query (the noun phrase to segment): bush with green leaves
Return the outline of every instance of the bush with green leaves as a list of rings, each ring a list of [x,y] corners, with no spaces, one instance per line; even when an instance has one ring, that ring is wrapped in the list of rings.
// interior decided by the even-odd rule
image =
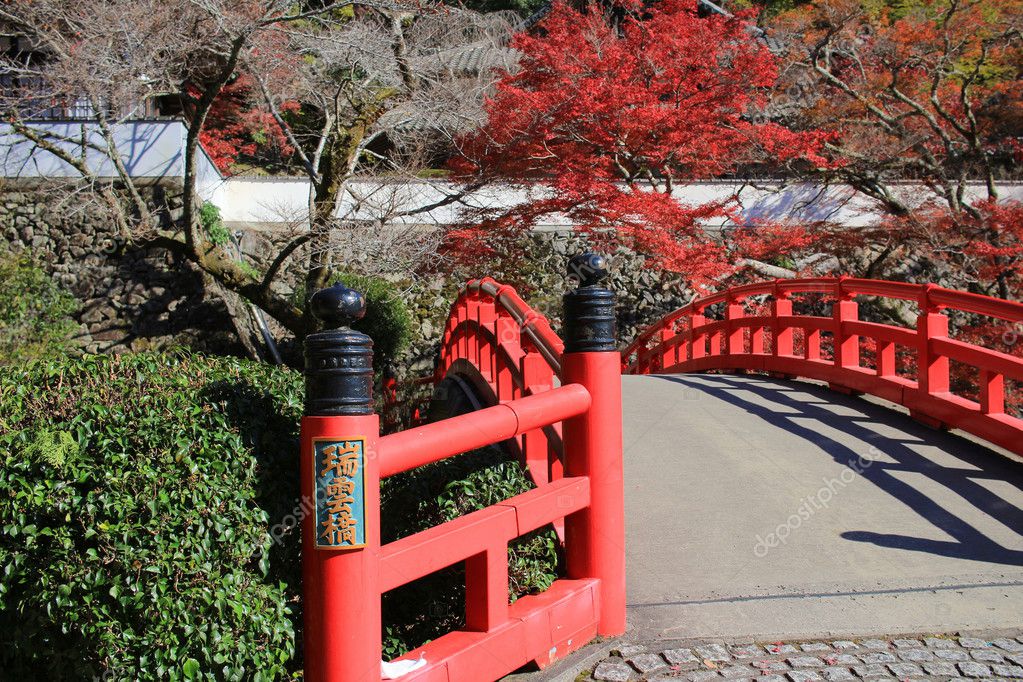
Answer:
[[[140,352],[133,355],[66,358],[0,369],[0,670],[10,678],[72,680],[101,676],[111,680],[200,679],[285,679],[302,667],[295,646],[301,635],[300,533],[286,519],[300,515],[297,469],[303,376],[295,371],[237,359]],[[521,493],[532,486],[524,472],[501,448],[488,448],[386,479],[382,486],[382,529],[387,542]],[[453,568],[389,593],[384,600],[386,657],[392,657],[462,624],[463,574]],[[556,576],[559,552],[549,528],[515,541],[508,555],[512,598],[545,589]]]
[[[34,257],[27,253],[9,253],[0,253],[0,364],[22,362],[35,358],[51,356],[68,351],[72,346],[72,337],[78,327],[71,316],[77,311],[78,303],[72,295],[61,288]]]
[[[235,359],[140,354],[117,357],[91,356],[0,369],[0,519],[0,669],[12,678],[68,680],[103,675],[108,679],[280,679],[294,666],[297,583],[297,537],[286,547],[274,546],[268,532],[269,520],[283,518],[298,497],[295,474],[296,429],[301,409],[301,375]]]
[[[331,284],[339,283],[364,294],[366,301],[366,315],[352,327],[370,336],[374,343],[374,367],[379,369],[389,362],[396,360],[409,345],[412,334],[412,316],[397,287],[385,279],[349,273],[338,273],[332,279]]]

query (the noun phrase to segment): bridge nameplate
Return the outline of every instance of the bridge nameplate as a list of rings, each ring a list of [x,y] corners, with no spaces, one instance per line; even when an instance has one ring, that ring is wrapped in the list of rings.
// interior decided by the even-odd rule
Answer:
[[[313,454],[313,484],[315,500],[315,548],[320,549],[352,549],[366,546],[364,469],[365,465],[365,438],[359,437],[346,439],[314,439],[312,444]]]

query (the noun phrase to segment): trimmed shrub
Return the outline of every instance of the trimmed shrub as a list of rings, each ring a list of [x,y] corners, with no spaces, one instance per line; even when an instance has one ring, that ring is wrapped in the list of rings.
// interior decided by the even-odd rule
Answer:
[[[298,498],[295,470],[296,430],[301,407],[301,375],[235,359],[140,354],[117,357],[91,356],[0,371],[0,447],[4,457],[0,477],[0,613],[0,666],[10,678],[83,679],[102,674],[109,679],[278,679],[293,665],[298,581],[297,537],[284,538],[285,545],[273,545],[267,520],[282,518]]]
[[[77,311],[78,303],[72,295],[62,289],[30,254],[1,253],[0,258],[0,363],[16,363],[66,352],[72,346],[71,339],[78,326],[71,317]]]
[[[341,283],[350,288],[362,292],[366,299],[366,315],[352,327],[370,336],[374,343],[374,367],[378,370],[397,359],[408,346],[411,339],[412,316],[397,287],[385,279],[349,273],[339,273],[332,278],[332,284]]]
[[[302,668],[295,646],[301,636],[298,432],[303,378],[299,372],[233,358],[144,353],[121,356],[88,356],[0,368],[0,636],[0,669],[10,678],[76,680],[99,676],[114,680],[281,679]],[[384,542],[422,530],[527,490],[532,486],[521,467],[498,448],[488,448],[386,479],[381,489]],[[385,655],[390,658],[460,625],[463,617],[463,575],[459,566],[389,593],[384,600]],[[557,574],[558,556],[553,532],[547,528],[515,541],[509,553],[512,598],[545,589]]]

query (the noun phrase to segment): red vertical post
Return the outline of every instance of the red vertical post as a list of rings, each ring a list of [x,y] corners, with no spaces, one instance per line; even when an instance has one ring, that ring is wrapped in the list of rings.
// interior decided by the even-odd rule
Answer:
[[[858,305],[853,298],[853,294],[846,289],[844,285],[846,277],[842,276],[836,284],[836,300],[833,306],[834,325],[833,329],[834,363],[836,367],[849,368],[860,367],[859,335],[848,334],[845,328],[846,323],[858,320]]]
[[[372,412],[372,343],[368,337],[349,328],[350,323],[365,314],[364,296],[340,285],[316,292],[311,299],[310,310],[330,329],[309,335],[305,341],[306,371],[305,415],[301,424],[300,474],[303,505],[302,536],[305,678],[311,682],[375,682],[380,679],[381,643],[381,618],[379,580],[380,535],[379,502],[378,416]]]
[[[724,353],[730,355],[742,355],[745,351],[745,328],[735,323],[745,316],[744,303],[730,298],[727,302],[725,308],[726,332]]]
[[[577,383],[586,387],[591,397],[591,408],[584,414],[566,421],[563,429],[567,476],[589,477],[591,506],[566,518],[565,540],[568,576],[574,578],[596,578],[600,580],[600,609],[598,632],[606,637],[624,634],[626,610],[624,494],[622,447],[622,416],[620,359],[616,346],[615,295],[600,284],[607,276],[607,260],[598,254],[582,254],[570,259],[570,272],[580,278],[580,287],[565,295],[565,351],[562,357],[562,380],[564,384]]]
[[[981,369],[979,379],[979,400],[981,412],[988,415],[997,414],[1004,414],[1005,395],[1004,380],[1004,375],[987,369]]]
[[[929,295],[933,285],[928,284],[922,290],[919,304],[920,312],[917,322],[918,362],[918,387],[921,392],[927,394],[947,393],[950,387],[949,370],[949,359],[933,351],[930,341],[936,338],[946,338],[948,334],[948,317],[940,312],[941,308],[932,303]]]
[[[677,344],[667,348],[662,347],[659,360],[661,370],[673,367],[677,362]],[[674,323],[672,322],[669,327],[660,330],[658,338],[660,344],[667,344],[671,343],[675,336],[673,329]]]
[[[896,347],[893,342],[885,341],[880,339],[876,341],[876,373],[878,377],[885,378],[891,378],[896,376]]]
[[[692,360],[705,357],[707,351],[706,346],[706,334],[700,329],[706,322],[703,307],[695,307],[689,319],[689,326],[688,330],[689,340],[689,353],[688,358]]]
[[[787,357],[793,355],[793,329],[782,318],[790,317],[794,311],[790,295],[781,289],[779,281],[775,281],[771,312],[772,320],[772,354],[776,357]]]

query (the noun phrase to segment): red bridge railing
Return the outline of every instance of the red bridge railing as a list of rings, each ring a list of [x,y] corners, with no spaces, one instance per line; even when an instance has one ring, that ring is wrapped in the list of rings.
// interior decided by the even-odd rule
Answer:
[[[346,327],[364,306],[358,293],[338,287],[316,293],[311,309],[335,329],[306,338],[307,400],[302,425],[302,492],[313,508],[303,523],[306,676],[311,682],[381,679],[381,594],[461,561],[465,566],[465,625],[400,658],[426,663],[399,678],[405,681],[471,682],[497,679],[534,660],[542,668],[600,635],[615,636],[625,630],[625,583],[620,364],[613,336],[613,295],[598,285],[605,272],[601,258],[585,255],[587,275],[582,287],[566,295],[566,343],[555,335],[546,319],[527,306],[511,288],[487,279],[470,282],[452,307],[435,379],[467,382],[490,406],[380,438],[378,417],[371,409],[372,356],[366,338]],[[508,441],[517,442],[537,487],[516,497],[385,545],[380,540],[379,479],[481,447]],[[552,522],[562,527],[567,575],[541,594],[525,596],[509,605],[508,542]]]
[[[961,429],[1023,456],[1023,420],[1005,412],[1006,380],[1023,381],[1023,359],[949,337],[947,309],[1002,321],[1011,327],[1023,321],[1023,304],[926,285],[849,278],[781,280],[738,287],[696,300],[662,318],[633,341],[623,352],[623,372],[633,374],[691,372],[718,370],[754,370],[821,380],[838,389],[872,394],[908,408],[913,416],[931,425]],[[860,320],[858,300],[865,296],[915,303],[919,311],[915,327],[902,327]],[[973,368],[979,388],[976,400],[952,392],[950,376],[951,361]],[[831,300],[831,316],[793,314],[793,295],[817,294]],[[723,306],[723,319],[708,319],[708,308]],[[864,348],[874,356],[865,367]]]

